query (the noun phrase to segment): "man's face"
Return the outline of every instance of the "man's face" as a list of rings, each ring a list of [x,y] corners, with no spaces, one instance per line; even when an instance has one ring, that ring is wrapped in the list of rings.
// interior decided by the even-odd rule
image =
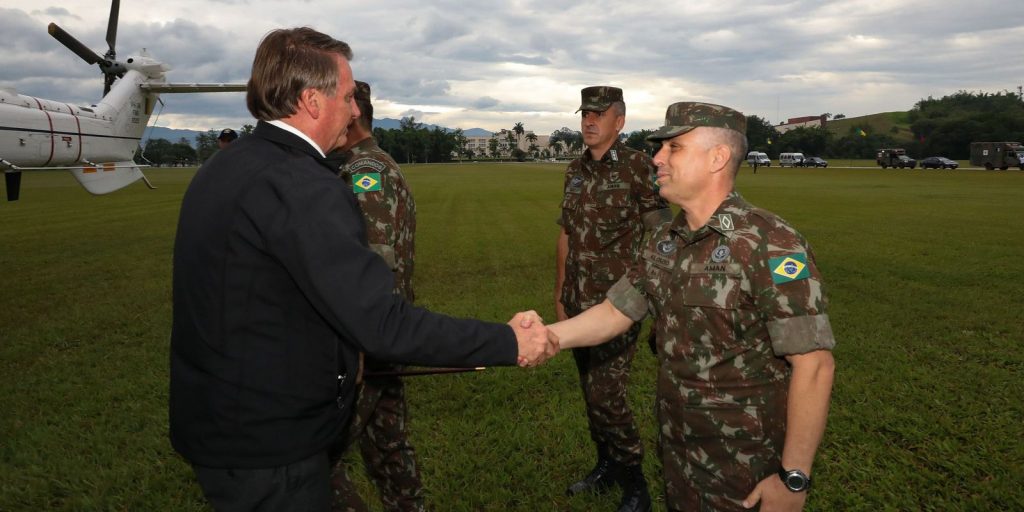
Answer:
[[[708,143],[703,129],[697,128],[684,134],[662,141],[662,146],[654,156],[653,162],[657,167],[657,182],[659,186],[659,194],[668,201],[676,205],[700,195],[710,181],[713,156],[712,148]]]
[[[611,145],[617,138],[624,124],[624,116],[617,114],[615,108],[611,107],[603,112],[587,111],[581,111],[581,129],[583,136],[584,143],[590,148],[603,148]]]
[[[325,153],[344,145],[347,139],[348,127],[353,120],[359,117],[360,112],[354,100],[355,84],[348,60],[340,56],[335,56],[339,74],[337,87],[334,96],[324,95],[325,101],[324,120],[331,142],[330,147],[322,148]]]

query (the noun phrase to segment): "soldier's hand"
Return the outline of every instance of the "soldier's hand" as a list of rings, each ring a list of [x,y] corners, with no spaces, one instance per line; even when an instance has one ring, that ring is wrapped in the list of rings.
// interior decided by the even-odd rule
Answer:
[[[558,338],[544,326],[542,320],[536,312],[532,311],[517,313],[508,323],[513,329],[516,334],[519,352],[517,360],[520,367],[530,367],[539,365],[559,352]]]
[[[565,311],[565,308],[560,299],[556,298],[555,302],[556,318],[557,321],[563,321],[569,319]]]
[[[746,498],[743,502],[743,506],[749,509],[755,507],[760,500],[761,504],[760,512],[798,512],[802,510],[807,497],[807,492],[792,492],[786,488],[778,475],[773,474],[762,480]]]

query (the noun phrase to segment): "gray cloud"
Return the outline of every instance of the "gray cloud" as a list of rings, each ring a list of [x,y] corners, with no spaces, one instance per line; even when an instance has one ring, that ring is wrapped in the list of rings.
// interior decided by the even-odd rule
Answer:
[[[1024,37],[1024,9],[1010,0],[935,3],[922,0],[788,0],[782,1],[702,0],[654,5],[638,2],[534,0],[478,6],[454,0],[356,0],[344,3],[319,1],[285,5],[267,0],[183,0],[162,4],[159,16],[143,15],[147,7],[123,3],[118,41],[120,57],[144,48],[172,66],[170,81],[245,81],[257,41],[270,28],[308,24],[351,43],[357,55],[352,67],[358,78],[371,82],[380,109],[395,105],[391,117],[407,111],[442,120],[453,127],[465,120],[493,130],[523,120],[540,134],[574,121],[567,106],[577,101],[579,86],[611,82],[626,88],[631,110],[626,130],[657,126],[669,102],[699,98],[727,104],[775,120],[802,115],[841,111],[849,116],[910,108],[919,98],[953,93],[958,89],[997,91],[1016,88],[1024,74],[1024,61],[1013,51]],[[102,51],[107,12],[84,0],[66,0],[58,6],[34,10],[0,9],[8,51],[0,54],[0,85],[13,86],[23,93],[75,101],[95,101],[100,85],[99,74],[46,35],[46,22],[55,20],[94,50]],[[201,120],[206,115],[247,119],[243,101],[208,94],[164,98],[175,118]]]

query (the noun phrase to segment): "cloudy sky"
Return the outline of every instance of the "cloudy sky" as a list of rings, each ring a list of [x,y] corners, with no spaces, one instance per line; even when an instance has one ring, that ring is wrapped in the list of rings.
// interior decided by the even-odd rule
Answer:
[[[1019,0],[930,1],[916,0],[771,1],[695,0],[664,2],[590,0],[426,1],[214,0],[122,1],[117,46],[122,59],[143,49],[173,67],[168,76],[171,82],[245,82],[259,38],[272,28],[308,25],[350,43],[356,54],[352,64],[356,77],[373,85],[376,117],[416,116],[417,120],[451,127],[501,129],[519,122],[542,135],[564,126],[578,128],[579,88],[602,84],[623,87],[628,107],[626,131],[660,126],[667,105],[676,101],[703,101],[724,104],[777,123],[791,117],[827,113],[855,116],[911,108],[921,97],[940,97],[960,90],[1015,91],[1024,81],[1024,7]],[[0,53],[0,86],[17,88],[18,93],[82,104],[95,103],[103,89],[97,68],[88,66],[47,34],[46,25],[52,20],[102,55],[109,5],[105,0],[0,0],[0,25],[5,51]],[[158,125],[203,130],[252,122],[240,93],[167,96]]]

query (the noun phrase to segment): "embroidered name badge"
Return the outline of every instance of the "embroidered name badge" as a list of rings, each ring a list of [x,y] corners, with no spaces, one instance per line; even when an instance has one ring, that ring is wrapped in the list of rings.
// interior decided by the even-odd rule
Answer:
[[[618,181],[614,182],[611,182],[598,186],[598,192],[604,192],[618,190],[624,190],[629,188],[629,184]]]
[[[380,173],[365,173],[363,174],[356,174],[352,175],[353,191],[355,194],[381,190],[381,180]]]
[[[795,253],[789,255],[772,258],[769,259],[768,266],[771,272],[774,284],[783,284],[789,282],[809,278],[809,273],[807,266],[806,254],[802,253]]]

